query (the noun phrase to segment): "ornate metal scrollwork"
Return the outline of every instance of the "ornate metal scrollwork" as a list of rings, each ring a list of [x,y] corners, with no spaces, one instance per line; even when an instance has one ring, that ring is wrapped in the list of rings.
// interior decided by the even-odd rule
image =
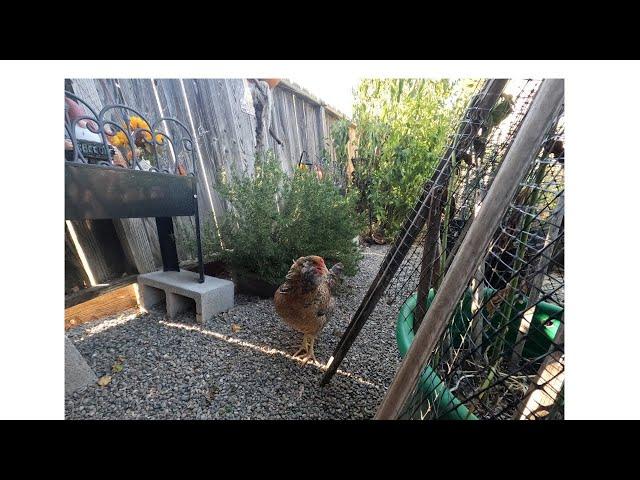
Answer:
[[[123,104],[112,104],[104,106],[98,113],[84,100],[71,92],[65,91],[65,157],[66,161],[151,171],[176,175],[196,175],[195,153],[193,147],[193,139],[189,130],[183,123],[173,117],[162,117],[152,124],[138,110]]]

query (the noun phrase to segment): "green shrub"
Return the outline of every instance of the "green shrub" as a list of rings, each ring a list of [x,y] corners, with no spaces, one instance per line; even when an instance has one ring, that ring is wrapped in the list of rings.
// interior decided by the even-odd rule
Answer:
[[[286,191],[286,196],[283,203],[281,240],[295,257],[312,254],[321,256],[330,264],[342,262],[347,275],[355,275],[360,257],[358,246],[353,241],[360,231],[362,222],[355,211],[354,197],[341,195],[329,175],[325,175],[320,181],[313,172],[297,169]]]
[[[343,262],[347,276],[355,274],[360,256],[357,245],[352,241],[361,227],[361,223],[355,211],[353,199],[349,196],[342,196],[328,175],[320,180],[313,171],[297,170],[291,178],[287,176],[270,152],[263,160],[257,161],[254,175],[237,178],[232,182],[223,182],[223,187],[219,189],[221,195],[228,200],[232,207],[221,221],[221,235],[225,249],[221,254],[236,271],[250,272],[269,283],[281,283],[293,260],[304,255],[318,255],[324,257],[330,267],[335,262]]]
[[[335,171],[341,175],[341,184],[345,183],[345,177],[349,158],[347,146],[349,139],[349,129],[351,122],[346,119],[339,119],[332,124],[330,131],[330,141],[335,153]]]
[[[201,215],[200,219],[201,225],[201,243],[204,263],[216,260],[220,258],[221,250],[220,240],[212,217],[209,218],[205,215]],[[189,253],[191,261],[197,257],[196,240],[194,230],[192,226],[185,226],[181,223],[174,222],[174,233],[176,243]]]
[[[424,183],[432,174],[476,83],[444,80],[408,79],[365,79],[360,83],[354,108],[354,121],[356,125],[357,149],[357,158],[353,159],[354,169],[352,188],[356,190],[358,211],[364,212],[370,222],[371,229],[391,238],[395,235],[412,208]],[[336,125],[331,134],[337,151],[344,152],[347,139],[344,125]]]

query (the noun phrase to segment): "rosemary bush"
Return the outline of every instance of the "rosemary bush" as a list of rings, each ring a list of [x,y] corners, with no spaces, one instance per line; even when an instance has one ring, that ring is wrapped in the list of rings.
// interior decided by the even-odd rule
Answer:
[[[357,244],[352,241],[361,228],[361,222],[355,211],[353,197],[343,196],[328,175],[319,180],[315,172],[298,169],[291,178],[285,174],[270,151],[263,160],[257,161],[254,175],[236,178],[231,182],[221,182],[220,194],[229,201],[232,208],[221,221],[221,236],[225,248],[221,255],[235,271],[249,272],[266,282],[274,284],[282,282],[293,260],[303,255],[318,255],[323,257],[329,265],[342,261],[347,275],[355,275],[360,255]]]

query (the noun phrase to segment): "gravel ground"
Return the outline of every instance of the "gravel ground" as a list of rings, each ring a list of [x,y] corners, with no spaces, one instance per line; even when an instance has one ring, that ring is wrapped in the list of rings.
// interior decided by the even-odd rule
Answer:
[[[192,314],[173,321],[166,320],[164,311],[157,310],[144,314],[134,311],[77,326],[66,333],[99,377],[108,374],[113,378],[107,386],[90,386],[65,398],[65,417],[71,419],[367,419],[373,417],[400,363],[394,334],[398,304],[389,306],[383,299],[361,332],[331,383],[323,388],[318,385],[323,372],[319,365],[304,365],[290,356],[299,346],[302,336],[282,322],[275,312],[272,300],[238,295],[234,308],[213,318],[203,326],[194,324]],[[326,363],[376,273],[388,247],[376,245],[364,248],[359,274],[346,280],[337,296],[337,310],[316,342],[315,353],[319,361]]]

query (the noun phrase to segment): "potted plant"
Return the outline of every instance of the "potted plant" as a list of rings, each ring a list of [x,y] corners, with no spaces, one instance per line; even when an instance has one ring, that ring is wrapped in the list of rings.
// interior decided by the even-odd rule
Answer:
[[[328,176],[320,179],[310,170],[296,170],[291,178],[283,172],[278,162],[270,151],[265,159],[257,161],[254,176],[237,178],[232,182],[220,181],[220,193],[231,205],[230,211],[223,217],[220,227],[223,249],[221,256],[231,267],[238,292],[267,297],[272,297],[278,287],[283,281],[293,261],[301,256],[313,254],[323,257],[329,267],[334,263],[343,262],[347,276],[355,274],[360,256],[358,247],[352,240],[359,230],[361,222],[350,197],[343,196]]]
[[[272,89],[273,89],[280,83],[280,79],[260,79],[268,83],[269,87]]]

